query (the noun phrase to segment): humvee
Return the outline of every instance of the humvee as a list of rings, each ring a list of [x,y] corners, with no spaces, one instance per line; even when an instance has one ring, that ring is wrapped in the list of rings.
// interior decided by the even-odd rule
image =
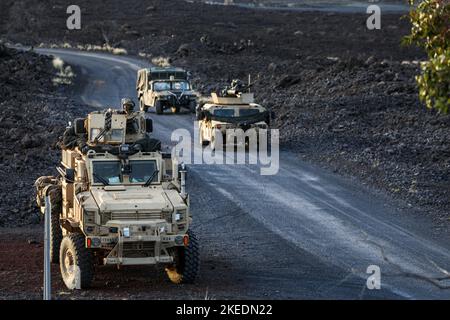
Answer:
[[[141,111],[147,112],[149,107],[154,107],[157,114],[162,114],[164,110],[170,108],[173,113],[178,113],[181,107],[187,108],[194,113],[197,105],[197,95],[192,89],[189,79],[189,74],[185,69],[169,67],[164,68],[158,67],[153,67],[139,70],[137,76],[137,93]]]
[[[206,145],[210,144],[211,148],[215,149],[217,139],[216,135],[221,133],[224,145],[228,143],[235,144],[235,136],[227,137],[226,134],[228,129],[242,129],[244,132],[250,129],[254,129],[256,134],[261,129],[268,130],[271,119],[274,118],[274,114],[264,107],[254,102],[254,94],[249,92],[243,93],[244,87],[239,80],[233,80],[230,88],[226,87],[222,92],[220,96],[215,92],[211,93],[211,98],[202,102],[196,110],[196,114],[199,126],[199,135],[200,145]]]
[[[145,117],[145,113],[140,111],[127,114],[122,111],[109,109],[90,113],[86,118],[76,119],[67,129],[61,142],[62,156],[61,164],[57,169],[59,176],[41,176],[35,183],[37,190],[37,204],[45,215],[45,197],[50,196],[51,227],[50,232],[50,253],[53,264],[59,262],[63,281],[69,289],[88,288],[93,277],[94,265],[148,265],[163,264],[168,277],[173,283],[189,283],[194,281],[199,268],[199,253],[197,237],[190,228],[192,219],[189,204],[189,196],[185,191],[185,167],[169,154],[161,152],[161,145],[159,141],[150,137],[153,122]]]

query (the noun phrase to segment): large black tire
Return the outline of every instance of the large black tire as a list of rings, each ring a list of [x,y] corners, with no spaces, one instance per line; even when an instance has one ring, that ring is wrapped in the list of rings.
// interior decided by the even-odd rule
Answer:
[[[146,112],[148,111],[148,106],[145,105],[143,97],[140,97],[139,101],[140,109],[141,111]]]
[[[199,247],[198,240],[196,236],[190,229],[187,233],[189,236],[189,243],[187,247],[176,247],[175,256],[175,263],[173,266],[166,268],[166,272],[168,277],[170,281],[176,284],[184,284],[193,283],[198,275],[200,262],[199,255]]]
[[[196,109],[195,114],[196,112],[196,120],[199,121],[203,120],[204,118],[204,113],[200,110],[202,109]]]
[[[197,102],[194,100],[193,100],[189,102],[189,109],[191,113],[196,113]]]
[[[93,258],[92,253],[85,246],[85,237],[81,234],[71,234],[64,237],[61,244],[60,253],[60,265],[61,275],[64,282],[68,289],[72,290],[77,289],[89,288],[93,278],[94,272]]]
[[[155,103],[156,114],[161,115],[159,114],[163,114],[163,106],[161,102],[162,101],[157,100]]]
[[[63,237],[61,228],[60,223],[60,217],[62,206],[62,197],[60,188],[55,188],[49,192],[50,197],[51,209],[50,239],[50,259],[51,263],[59,263],[59,255],[61,242]]]

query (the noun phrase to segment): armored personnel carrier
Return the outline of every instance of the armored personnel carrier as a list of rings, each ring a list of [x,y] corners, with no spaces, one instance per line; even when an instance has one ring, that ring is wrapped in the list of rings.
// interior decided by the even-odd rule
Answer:
[[[68,127],[60,144],[62,149],[62,161],[58,169],[59,175],[40,177],[36,182],[38,207],[45,213],[45,197],[49,195],[51,206],[51,259],[53,263],[59,262],[62,279],[69,289],[88,288],[93,278],[94,265],[146,265],[163,264],[169,279],[175,283],[192,283],[198,273],[199,261],[198,241],[190,226],[192,220],[189,205],[189,197],[185,190],[185,167],[169,154],[161,153],[160,141],[150,138],[153,122],[145,117],[144,112],[128,112],[109,109],[90,113],[86,118],[77,119]]]
[[[164,110],[169,109],[174,113],[178,113],[182,107],[187,108],[194,114],[197,103],[197,95],[193,90],[189,80],[188,72],[180,68],[169,68],[153,67],[139,70],[137,77],[137,93],[141,111],[147,112],[149,107],[155,108],[156,114],[163,114]]]
[[[227,130],[231,129],[241,129],[245,131],[253,128],[257,134],[260,129],[269,129],[270,121],[275,115],[264,107],[254,102],[254,94],[249,92],[243,92],[250,86],[244,86],[240,80],[233,80],[230,86],[225,88],[219,96],[217,93],[211,93],[211,98],[201,103],[197,109],[196,114],[199,125],[199,139],[201,145],[205,145],[210,144],[211,148],[215,149],[218,134],[222,135],[222,140],[224,144],[229,143],[235,143],[234,136],[230,137],[226,136]]]

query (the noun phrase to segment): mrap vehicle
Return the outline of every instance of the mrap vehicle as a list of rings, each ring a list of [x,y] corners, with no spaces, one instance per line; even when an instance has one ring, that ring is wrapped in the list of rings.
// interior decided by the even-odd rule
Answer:
[[[67,128],[61,143],[62,161],[58,168],[59,176],[41,176],[36,182],[38,207],[45,213],[45,197],[49,195],[51,207],[50,253],[52,263],[59,262],[62,279],[69,289],[88,288],[93,278],[94,265],[148,265],[163,264],[169,279],[175,283],[192,283],[198,273],[199,253],[197,239],[190,227],[192,221],[188,195],[185,191],[185,167],[169,154],[162,153],[159,140],[150,138],[152,124],[151,119],[146,119],[144,112],[129,113],[110,109],[91,113],[85,118],[77,119]]]
[[[149,108],[155,108],[156,114],[163,114],[164,110],[169,109],[174,113],[178,113],[182,107],[186,108],[194,113],[197,105],[197,93],[193,91],[189,78],[189,74],[185,69],[170,67],[153,67],[139,70],[137,76],[137,82],[136,87],[141,111],[147,112]]]
[[[209,144],[212,149],[216,149],[217,135],[221,135],[223,144],[235,144],[236,140],[234,135],[227,136],[228,130],[242,129],[244,133],[251,128],[255,134],[255,142],[259,145],[259,139],[258,132],[265,129],[268,134],[271,119],[275,118],[274,113],[254,101],[254,93],[243,91],[250,86],[244,86],[240,80],[233,80],[231,86],[224,89],[220,95],[215,92],[211,93],[211,98],[203,102],[196,110],[199,129],[199,141],[201,145],[205,145]]]

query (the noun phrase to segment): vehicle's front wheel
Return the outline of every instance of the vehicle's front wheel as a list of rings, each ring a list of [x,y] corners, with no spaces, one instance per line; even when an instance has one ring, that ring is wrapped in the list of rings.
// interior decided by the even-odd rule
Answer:
[[[174,265],[166,268],[166,272],[168,277],[170,281],[176,284],[193,283],[198,275],[199,267],[199,247],[198,240],[196,236],[190,229],[187,233],[189,237],[189,242],[188,246],[184,247],[176,247],[174,254]]]
[[[139,100],[140,108],[141,111],[146,112],[148,111],[148,106],[145,105],[143,97],[142,96]]]
[[[196,113],[197,102],[194,100],[192,101],[190,101],[189,105],[189,109],[191,112],[192,113]]]
[[[157,100],[155,103],[156,114],[161,115],[159,114],[163,114],[163,106],[161,102],[162,101]]]
[[[85,237],[81,234],[70,234],[64,237],[61,244],[60,253],[60,267],[62,278],[67,288],[71,290],[88,288],[90,286],[94,272],[92,253],[85,247]]]

